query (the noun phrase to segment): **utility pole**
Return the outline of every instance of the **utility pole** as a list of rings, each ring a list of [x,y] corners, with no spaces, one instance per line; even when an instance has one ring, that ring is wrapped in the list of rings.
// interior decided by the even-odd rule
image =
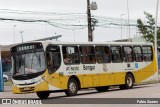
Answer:
[[[129,11],[129,7],[128,0],[127,1],[127,7],[128,19],[128,30],[129,42],[131,42],[130,31],[130,24]]]
[[[90,0],[87,0],[87,12],[88,26],[88,41],[91,42],[93,41],[92,32],[91,19],[90,5]]]
[[[122,36],[122,16],[126,15],[125,14],[121,14],[121,18],[120,16],[121,20],[121,41],[123,39]]]
[[[25,31],[20,31],[21,35],[22,42],[23,44],[23,35],[21,34]]]
[[[93,33],[92,33],[96,24],[98,21],[94,19],[94,21],[91,17],[91,10],[97,10],[97,6],[96,2],[92,2],[90,5],[90,0],[87,0],[87,13],[88,27],[88,40],[89,42],[93,42]]]

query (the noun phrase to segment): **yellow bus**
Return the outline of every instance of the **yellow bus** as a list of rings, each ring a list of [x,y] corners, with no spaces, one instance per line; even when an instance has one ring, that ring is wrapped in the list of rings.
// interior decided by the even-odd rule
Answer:
[[[19,44],[15,46],[11,47],[12,73],[12,92],[15,94],[33,93],[35,92],[39,98],[44,99],[49,97],[50,93],[59,91],[65,92],[67,96],[72,96],[77,95],[78,90],[85,88],[94,88],[100,92],[107,91],[109,88],[109,86],[118,86],[122,89],[129,89],[133,88],[134,83],[142,82],[154,78],[157,72],[156,69],[157,66],[153,46],[151,43],[137,43],[129,42],[131,43],[123,42],[98,42],[67,42],[45,41],[37,41],[35,42],[31,42]]]

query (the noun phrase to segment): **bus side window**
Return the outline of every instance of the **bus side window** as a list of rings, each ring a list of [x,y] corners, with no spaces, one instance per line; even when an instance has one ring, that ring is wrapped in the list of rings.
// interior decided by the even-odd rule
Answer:
[[[104,47],[104,62],[107,63],[111,62],[110,55],[110,49],[107,45],[107,47]]]
[[[140,46],[135,46],[133,47],[134,53],[134,58],[136,62],[142,62],[143,60],[142,50]]]
[[[150,46],[144,46],[142,47],[143,53],[143,57],[144,61],[152,61],[153,60],[153,56],[152,47]]]
[[[122,51],[120,46],[111,46],[111,54],[112,62],[114,63],[118,63],[123,61],[122,58]]]
[[[64,46],[62,47],[63,55],[63,60],[64,64],[67,64],[65,65],[70,64],[79,64],[80,62],[79,53],[78,46]]]
[[[81,57],[83,65],[84,64],[91,64],[96,63],[95,54],[94,46],[80,46]]]
[[[96,53],[96,59],[98,63],[109,63],[110,61],[110,56],[109,47],[107,46],[97,46],[95,47]]]
[[[133,62],[134,61],[133,54],[133,50],[131,46],[123,46],[123,53],[124,61],[127,62]]]

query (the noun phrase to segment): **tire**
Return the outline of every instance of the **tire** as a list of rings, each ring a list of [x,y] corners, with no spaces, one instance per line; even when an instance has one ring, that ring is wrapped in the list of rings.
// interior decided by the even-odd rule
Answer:
[[[134,79],[132,75],[131,74],[127,74],[125,78],[125,83],[124,88],[127,89],[132,89],[134,84]]]
[[[96,90],[99,92],[103,92],[108,91],[109,87],[110,86],[104,86],[100,87],[96,87]]]
[[[47,99],[49,97],[50,93],[51,92],[45,91],[41,92],[37,92],[37,96],[41,99]]]
[[[120,90],[124,90],[125,89],[125,85],[119,85]]]
[[[69,78],[67,89],[65,92],[66,95],[69,96],[73,96],[77,95],[78,89],[78,85],[76,80],[72,78],[70,80]]]
[[[4,77],[3,80],[5,82],[7,82],[7,78]]]

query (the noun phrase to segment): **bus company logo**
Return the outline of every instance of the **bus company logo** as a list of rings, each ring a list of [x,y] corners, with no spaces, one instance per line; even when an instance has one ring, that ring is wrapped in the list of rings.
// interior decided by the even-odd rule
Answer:
[[[66,71],[78,71],[79,69],[79,67],[78,66],[74,67],[68,66],[70,67],[66,67]]]
[[[135,68],[138,68],[138,63],[135,63]]]
[[[12,104],[12,103],[11,99],[2,99],[2,104]]]
[[[95,70],[95,66],[89,66],[83,65],[83,70],[87,70],[91,71]]]
[[[103,71],[106,72],[108,71],[108,68],[106,64],[103,64]]]

